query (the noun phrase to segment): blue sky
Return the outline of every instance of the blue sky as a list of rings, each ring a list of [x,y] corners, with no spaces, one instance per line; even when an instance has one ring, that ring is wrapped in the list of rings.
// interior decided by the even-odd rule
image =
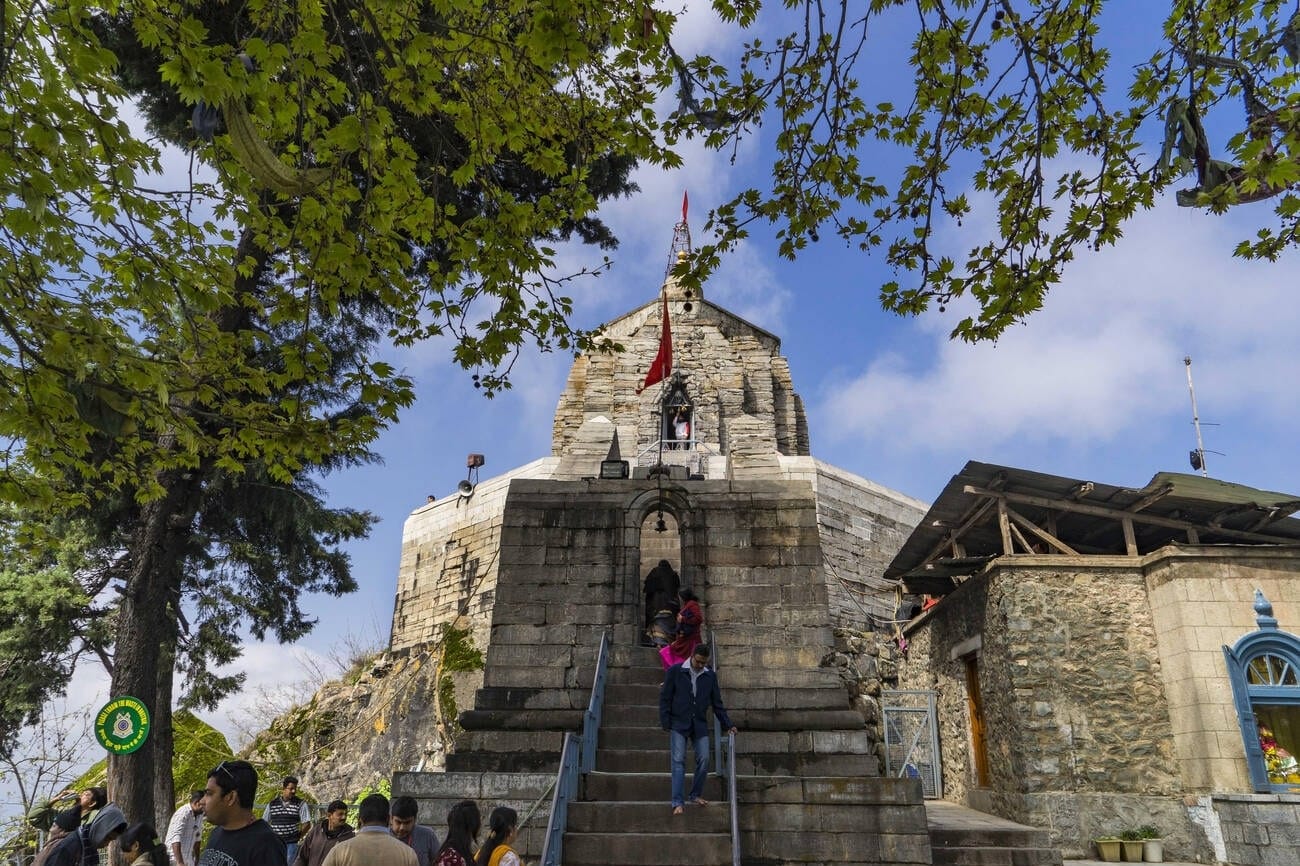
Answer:
[[[1300,378],[1297,254],[1273,264],[1233,260],[1232,246],[1269,220],[1270,204],[1250,205],[1218,218],[1175,206],[1171,194],[1131,222],[1118,246],[1078,259],[1047,298],[1046,308],[993,344],[952,344],[945,335],[966,309],[962,303],[911,320],[880,311],[877,287],[892,276],[880,260],[845,248],[827,233],[794,264],[777,258],[771,239],[757,235],[739,249],[705,287],[706,297],[778,335],[806,407],[815,457],[927,502],[970,458],[1120,485],[1141,486],[1157,471],[1189,471],[1187,453],[1195,444],[1183,357],[1191,355],[1202,422],[1211,476],[1271,490],[1300,492],[1296,383]],[[485,453],[484,479],[549,453],[552,417],[572,357],[528,353],[516,367],[513,390],[489,401],[472,387],[467,373],[452,366],[447,342],[435,341],[393,355],[417,381],[418,402],[376,445],[385,462],[325,479],[332,503],[375,511],[382,519],[370,538],[350,547],[360,592],[344,599],[314,598],[308,605],[321,624],[294,649],[251,644],[242,663],[251,688],[225,705],[213,721],[232,734],[263,713],[259,690],[290,693],[346,634],[387,639],[404,518],[430,494],[446,496],[464,476],[467,452]],[[578,325],[593,327],[657,296],[683,191],[689,189],[696,240],[707,209],[765,177],[769,130],[759,129],[733,162],[686,144],[686,167],[675,172],[638,171],[641,194],[610,204],[603,213],[622,241],[611,272],[573,288]],[[680,30],[679,51],[715,49],[730,37],[708,12],[691,11]],[[945,226],[937,242],[957,250],[970,246],[988,210],[978,208],[960,230]],[[1124,44],[1149,45],[1159,22],[1138,17],[1122,22]],[[78,675],[71,699],[102,700],[103,674],[88,668]],[[566,263],[600,258],[593,251],[567,250]],[[878,62],[883,70],[899,58],[886,52]],[[1130,15],[1147,4],[1114,4]],[[888,45],[888,23],[872,37]],[[883,152],[877,156],[885,169],[896,159]],[[285,664],[286,651],[302,664]]]

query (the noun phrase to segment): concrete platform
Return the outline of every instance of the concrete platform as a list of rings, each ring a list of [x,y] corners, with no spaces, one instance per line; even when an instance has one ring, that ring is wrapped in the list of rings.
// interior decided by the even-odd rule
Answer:
[[[1110,866],[1112,865],[1104,861],[1092,860],[1063,860],[1064,866]],[[1163,862],[1165,866],[1204,866],[1204,864],[1189,863],[1184,861],[1171,861],[1167,860]]]
[[[943,800],[925,800],[925,806],[928,826],[931,831],[969,831],[1034,830],[1035,828]]]
[[[931,833],[964,832],[996,837],[1000,832],[1035,829],[1025,825],[949,802],[938,800],[927,800],[925,804],[928,827]],[[1111,866],[1103,861],[1088,859],[1078,860],[1068,859],[1063,861],[1063,866]],[[1201,864],[1165,860],[1165,866],[1205,866]]]

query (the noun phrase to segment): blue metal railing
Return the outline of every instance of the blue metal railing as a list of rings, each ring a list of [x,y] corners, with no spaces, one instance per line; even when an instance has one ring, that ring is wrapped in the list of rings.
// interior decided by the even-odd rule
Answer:
[[[567,805],[577,795],[579,755],[580,748],[578,738],[572,732],[565,732],[559,770],[557,776],[542,852],[541,861],[542,866],[561,866],[563,853],[563,837],[567,824]]]
[[[594,769],[599,729],[601,724],[604,697],[607,679],[610,634],[607,629],[602,634],[593,681],[592,690],[587,709],[584,714],[582,735],[580,772],[585,775]]]
[[[602,633],[591,694],[580,734],[576,735],[571,732],[565,734],[541,859],[541,866],[561,866],[563,859],[563,838],[567,825],[567,809],[569,802],[577,797],[580,776],[590,772],[594,767],[607,676],[610,634],[608,630]]]
[[[728,732],[728,753],[727,794],[730,816],[732,859],[733,866],[741,866],[740,839],[740,832],[738,814],[737,782],[735,768],[735,744],[736,738],[734,733]]]
[[[727,732],[725,753],[722,746],[723,740],[720,721],[714,713],[713,720],[714,765],[719,775],[726,779],[725,795],[729,806],[732,858],[733,866],[740,866],[740,844],[735,754],[735,733]],[[719,653],[713,630],[710,627],[707,631],[708,642],[711,648],[713,670],[717,671]]]

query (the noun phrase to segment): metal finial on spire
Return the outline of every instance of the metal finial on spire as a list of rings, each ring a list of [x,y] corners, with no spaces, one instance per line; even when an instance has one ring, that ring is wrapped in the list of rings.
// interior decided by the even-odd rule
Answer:
[[[693,252],[688,221],[688,194],[684,191],[683,196],[681,221],[674,226],[674,234],[667,267],[665,273],[665,279],[670,274],[673,267],[684,259],[689,257]]]

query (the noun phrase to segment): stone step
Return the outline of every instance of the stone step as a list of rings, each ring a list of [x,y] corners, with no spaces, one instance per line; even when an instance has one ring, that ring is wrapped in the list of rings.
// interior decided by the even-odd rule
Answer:
[[[619,668],[655,668],[662,669],[662,665],[657,648],[637,645],[615,645],[611,647],[610,660],[610,669]]]
[[[731,858],[731,839],[729,833],[711,833],[682,831],[653,833],[566,833],[564,839],[563,859],[566,866],[681,866],[685,863],[696,864],[718,864],[729,863]]]
[[[660,692],[660,679],[653,682],[637,683],[626,683],[612,682],[606,687],[605,702],[605,707],[620,705],[657,705]]]
[[[771,671],[730,682],[724,677],[719,678],[724,705],[728,707],[768,706],[778,708],[806,706],[844,708],[849,706],[849,697],[837,674],[828,671],[806,672]],[[658,704],[662,675],[654,679],[632,682],[611,680],[605,689],[605,704]]]
[[[727,802],[713,803],[705,807],[689,806],[681,816],[672,816],[668,798],[651,801],[633,802],[605,802],[573,801],[568,808],[568,833],[608,832],[616,828],[621,831],[650,833],[683,830],[694,832],[730,833],[730,816]]]
[[[728,712],[734,724],[743,732],[748,730],[771,731],[858,731],[865,729],[865,722],[858,712],[848,708],[838,709],[833,707],[771,708],[728,707]],[[658,727],[658,705],[604,706],[602,713],[602,725],[617,727]]]
[[[774,731],[744,730],[738,736],[738,750],[743,754],[778,753],[851,754],[875,755],[875,745],[870,733],[865,729],[836,731]],[[668,737],[657,725],[644,724],[625,726],[615,726],[607,723],[602,725],[598,745],[600,750],[644,750],[663,752],[667,749]]]
[[[931,827],[929,831],[932,847],[1014,847],[1043,848],[1050,847],[1050,835],[1047,831],[1026,827],[947,828]]]
[[[662,773],[610,773],[595,771],[586,775],[582,800],[608,802],[629,802],[633,801],[669,803],[671,798],[671,777],[665,760]],[[705,799],[722,801],[724,790],[724,780],[711,773],[704,788]],[[686,787],[689,792],[691,784],[691,774],[688,767],[686,778]]]
[[[785,751],[774,753],[762,753],[738,752],[736,759],[738,771],[743,775],[764,775],[819,776],[832,775],[879,776],[879,764],[874,755],[856,754],[818,754]],[[667,736],[662,734],[661,748],[657,750],[620,750],[602,749],[597,752],[596,769],[609,772],[648,773],[662,771],[668,764]],[[687,759],[688,771],[694,760],[689,753]]]
[[[1051,848],[1031,847],[932,847],[932,866],[1062,866],[1062,859],[1059,850]]]
[[[602,726],[648,729],[659,730],[659,711],[658,704],[639,704],[611,705],[608,701],[602,710]]]
[[[639,727],[602,725],[598,741],[598,752],[605,749],[626,750],[646,750],[666,754],[669,740],[668,735],[658,725],[656,720],[656,725]]]

